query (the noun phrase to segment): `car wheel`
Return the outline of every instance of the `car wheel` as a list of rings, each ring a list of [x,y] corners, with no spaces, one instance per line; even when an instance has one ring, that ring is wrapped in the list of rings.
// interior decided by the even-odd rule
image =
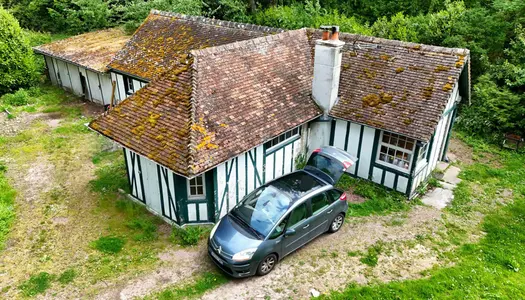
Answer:
[[[338,231],[342,226],[344,222],[344,215],[341,213],[337,215],[333,220],[328,231],[331,233],[334,233]]]
[[[277,263],[277,256],[274,254],[270,254],[264,258],[259,265],[257,270],[257,274],[261,276],[263,276],[271,272]]]

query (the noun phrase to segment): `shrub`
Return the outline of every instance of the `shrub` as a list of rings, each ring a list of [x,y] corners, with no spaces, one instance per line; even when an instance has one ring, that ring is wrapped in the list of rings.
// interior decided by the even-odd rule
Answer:
[[[38,76],[33,54],[28,42],[22,32],[18,22],[9,12],[0,7],[0,95],[13,91],[21,87],[27,87],[31,85],[37,80]]]
[[[173,227],[171,238],[174,242],[184,246],[188,246],[197,245],[200,239],[207,235],[209,231],[209,228],[198,226],[189,226],[185,228]]]
[[[110,236],[104,236],[93,242],[92,241],[92,246],[96,249],[104,253],[111,254],[115,254],[121,251],[125,243],[126,242],[122,239],[118,237]]]
[[[30,93],[24,89],[20,89],[14,93],[10,94],[5,94],[1,99],[3,104],[14,106],[21,106],[29,104],[31,101]]]
[[[25,296],[34,296],[44,292],[51,286],[51,282],[54,278],[50,273],[42,272],[36,275],[33,275],[26,281],[19,286],[19,288]]]

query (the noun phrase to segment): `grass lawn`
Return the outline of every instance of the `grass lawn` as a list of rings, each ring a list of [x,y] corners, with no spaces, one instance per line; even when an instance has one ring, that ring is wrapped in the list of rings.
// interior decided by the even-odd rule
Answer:
[[[525,253],[522,248],[525,243],[525,156],[521,154],[501,151],[470,138],[461,137],[474,148],[474,164],[461,166],[463,170],[460,177],[464,180],[455,191],[455,198],[446,212],[459,217],[482,213],[485,217],[481,227],[484,237],[477,243],[466,243],[449,255],[455,262],[455,266],[431,270],[426,278],[412,281],[395,281],[390,283],[365,286],[351,284],[343,292],[335,292],[324,297],[330,299],[381,299],[446,298],[451,299],[508,298],[521,299],[525,298],[525,274],[523,270],[525,263]],[[468,239],[467,233],[459,227],[451,227],[450,242],[455,243]]]

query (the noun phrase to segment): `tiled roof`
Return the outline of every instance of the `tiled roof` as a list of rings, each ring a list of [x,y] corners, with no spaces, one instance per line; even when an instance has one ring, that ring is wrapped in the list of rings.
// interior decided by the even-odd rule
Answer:
[[[216,47],[192,51],[184,62],[171,69],[121,103],[106,115],[92,122],[90,127],[131,149],[187,177],[199,174],[292,128],[319,116],[321,112],[311,99],[312,59],[305,29],[252,39]]]
[[[106,67],[113,57],[124,45],[131,38],[119,29],[107,29],[83,34],[39,46],[33,48],[35,52],[59,58],[65,60],[94,71],[101,72],[107,71]]]
[[[346,42],[343,53],[339,93],[340,99],[330,112],[331,116],[402,134],[420,140],[427,141],[431,138],[457,81],[469,58],[469,51],[465,49],[447,48],[424,45],[350,34],[340,34],[340,39]],[[315,39],[320,38],[320,31],[309,30],[310,41],[313,47]]]
[[[261,26],[217,20],[201,17],[196,17],[152,10],[148,17],[125,46],[109,64],[110,68],[139,77],[150,80],[174,67],[181,60],[185,60],[191,50],[206,48],[254,38],[283,31],[284,30]]]

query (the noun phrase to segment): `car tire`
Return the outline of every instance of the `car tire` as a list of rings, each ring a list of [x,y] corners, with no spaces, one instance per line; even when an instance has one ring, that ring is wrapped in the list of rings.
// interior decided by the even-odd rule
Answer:
[[[261,261],[257,269],[257,275],[262,276],[266,275],[272,271],[277,263],[277,256],[274,254],[269,254]]]
[[[343,224],[345,219],[344,214],[340,213],[333,219],[333,220],[330,225],[328,232],[330,233],[334,233],[338,231],[339,231]]]

